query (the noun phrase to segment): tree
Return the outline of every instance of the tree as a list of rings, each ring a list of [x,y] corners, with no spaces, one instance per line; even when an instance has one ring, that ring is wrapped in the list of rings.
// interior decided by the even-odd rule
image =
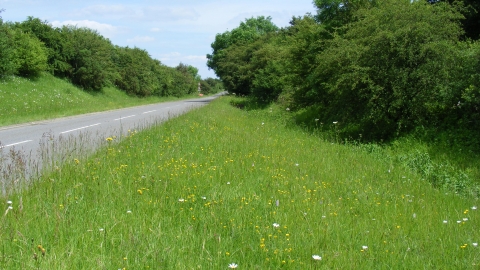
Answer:
[[[69,54],[69,50],[66,48],[68,39],[65,39],[61,32],[61,28],[53,28],[48,22],[29,16],[26,20],[20,23],[15,23],[15,27],[20,29],[24,32],[36,36],[45,46],[47,55],[48,71],[57,76],[69,76],[70,70],[72,68],[68,62]]]
[[[321,106],[319,111],[327,120],[340,121],[357,127],[356,132],[384,138],[406,131],[411,130],[415,125],[426,124],[434,109],[439,107],[441,93],[448,90],[456,60],[456,45],[462,32],[457,21],[462,18],[455,10],[447,5],[432,6],[422,1],[412,2],[408,0],[388,0],[382,1],[378,8],[360,9],[353,14],[357,19],[344,27],[345,35],[338,35],[327,43],[327,48],[318,55],[317,64],[311,77],[315,79],[312,89],[301,97],[308,96],[309,100],[300,97],[296,102],[308,102]]]
[[[111,60],[111,53],[113,46],[109,40],[100,35],[97,31],[87,28],[80,28],[73,26],[64,26],[61,30],[61,34],[62,38],[65,42],[64,49],[64,54],[71,69],[67,71],[67,76],[71,79],[73,83],[87,90],[100,90],[108,83],[108,73],[112,70],[113,66]]]
[[[14,60],[14,54],[15,50],[14,41],[14,33],[12,29],[6,24],[1,23],[0,19],[0,76],[10,75],[14,74],[16,70],[16,66]]]
[[[14,32],[14,60],[16,68],[15,73],[22,76],[30,76],[34,77],[39,75],[42,72],[47,70],[47,53],[43,43],[36,38],[36,37],[26,33],[17,28]]]
[[[460,11],[465,17],[461,20],[463,28],[465,32],[465,37],[476,40],[480,39],[480,1],[476,0],[426,0],[432,4],[437,4],[443,2],[447,2],[457,7]]]
[[[258,16],[260,17],[247,19],[246,18],[245,22],[241,22],[239,26],[231,31],[227,31],[221,34],[217,34],[215,40],[211,45],[213,50],[212,54],[207,54],[207,65],[209,68],[214,70],[218,77],[222,78],[221,70],[218,69],[218,63],[224,56],[224,50],[233,45],[238,44],[246,44],[254,41],[263,35],[268,33],[277,31],[278,27],[272,23],[271,17]]]
[[[339,27],[351,22],[354,20],[354,12],[363,8],[369,8],[374,6],[377,4],[377,0],[314,0],[314,5],[318,8],[316,17],[317,21],[324,25],[327,30],[332,31]]]

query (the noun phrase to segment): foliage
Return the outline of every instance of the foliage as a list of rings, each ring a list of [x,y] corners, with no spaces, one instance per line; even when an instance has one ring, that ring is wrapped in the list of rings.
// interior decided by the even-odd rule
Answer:
[[[384,138],[422,124],[428,119],[431,107],[437,106],[439,93],[447,91],[446,87],[451,79],[449,70],[452,70],[456,52],[455,43],[462,32],[455,22],[459,17],[454,11],[446,6],[432,6],[423,2],[397,1],[385,1],[381,8],[363,9],[357,13],[359,20],[348,25],[345,35],[336,37],[328,44],[328,48],[318,56],[318,64],[314,72],[316,81],[311,102],[321,104],[327,114],[345,123],[359,123],[359,132],[370,134]]]
[[[128,94],[142,96],[148,96],[153,94],[158,91],[159,86],[155,71],[155,66],[159,64],[154,61],[146,51],[138,48],[132,48],[126,47],[124,48],[116,46],[115,50],[115,54],[113,58],[114,63],[119,76],[115,81],[115,85],[126,92]]]
[[[15,51],[14,42],[14,33],[12,29],[6,24],[0,22],[0,76],[10,75],[15,73],[16,67],[14,60]]]
[[[215,71],[216,75],[223,79],[222,68],[218,68],[219,61],[224,61],[225,54],[224,50],[233,45],[248,44],[254,41],[265,34],[274,32],[278,30],[278,27],[271,22],[271,17],[258,16],[260,17],[247,19],[246,18],[245,22],[241,22],[239,26],[231,31],[227,31],[221,34],[216,34],[215,41],[211,44],[212,50],[213,48],[212,54],[207,54],[207,60],[208,58],[207,66]]]
[[[478,244],[480,237],[478,199],[472,196],[462,196],[436,189],[419,174],[412,172],[394,159],[384,159],[378,146],[363,147],[333,144],[296,128],[286,128],[281,121],[288,113],[274,105],[262,110],[243,111],[228,105],[242,101],[236,98],[222,97],[208,106],[141,132],[132,131],[123,140],[109,136],[101,139],[105,147],[89,158],[74,151],[62,156],[61,164],[22,191],[0,198],[5,210],[0,219],[0,268],[5,269],[100,269],[225,269],[234,262],[241,269],[470,269],[479,266]],[[426,155],[416,159],[413,154],[404,161],[417,168],[428,168],[429,160]]]
[[[97,31],[86,28],[80,28],[72,26],[64,26],[61,30],[62,37],[66,43],[66,49],[67,61],[71,68],[67,72],[67,76],[71,79],[73,83],[87,90],[101,90],[103,86],[107,86],[107,71],[112,68],[111,57],[111,53],[112,45],[110,41],[102,36]]]
[[[57,76],[67,77],[72,67],[68,62],[69,55],[67,45],[67,40],[62,34],[62,29],[53,27],[46,21],[41,21],[40,19],[30,16],[24,21],[19,23],[15,23],[15,27],[20,29],[24,32],[34,35],[45,45],[48,59],[48,71]]]
[[[461,20],[462,26],[465,32],[465,38],[476,40],[480,39],[480,2],[476,0],[427,0],[429,3],[436,4],[443,2],[449,3],[457,7],[464,16],[466,17]]]
[[[13,39],[14,39],[14,46],[15,50],[14,55],[16,70],[16,74],[24,76],[32,76],[36,77],[43,71],[47,70],[47,53],[43,43],[36,38],[36,37],[29,34],[25,33],[19,29],[14,30],[15,35]]]
[[[39,64],[29,63],[29,68],[36,66],[36,71],[46,70],[59,77],[65,78],[84,89],[99,91],[105,87],[115,85],[129,94],[144,97],[153,95],[162,96],[168,96],[172,95],[178,97],[193,93],[200,78],[197,68],[181,64],[176,68],[167,67],[151,57],[146,51],[141,49],[115,46],[107,39],[94,30],[86,28],[80,28],[73,26],[64,26],[60,28],[52,27],[48,22],[29,16],[24,22],[12,24],[14,28],[31,37],[36,36],[44,45],[42,50],[46,52],[48,65],[45,67]],[[31,61],[42,59],[44,54],[35,48],[35,39],[21,46],[34,46],[31,50],[21,50],[24,52],[31,51]],[[0,67],[10,70],[8,74],[14,73],[16,70],[14,66],[9,67],[4,63]],[[12,41],[0,37],[0,46]],[[28,75],[26,71],[22,71],[23,75]],[[13,60],[5,60],[10,64]],[[7,58],[11,54],[5,54]]]
[[[204,94],[210,94],[217,93],[221,91],[223,91],[223,84],[221,80],[212,78],[207,78],[205,79],[200,81],[201,85],[201,93]]]
[[[355,19],[354,13],[361,9],[370,8],[376,6],[378,1],[376,0],[314,0],[313,3],[318,8],[317,12],[316,19],[330,31],[335,31],[335,29],[349,23],[353,22]]]

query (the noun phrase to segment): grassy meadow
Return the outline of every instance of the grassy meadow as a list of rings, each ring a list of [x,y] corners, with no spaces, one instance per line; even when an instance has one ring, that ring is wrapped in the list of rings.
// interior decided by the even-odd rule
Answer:
[[[86,92],[66,81],[59,79],[48,73],[43,73],[40,77],[31,79],[15,76],[0,78],[0,126],[16,124],[87,113],[108,110],[172,100],[178,100],[178,98],[172,97],[156,97],[140,98],[127,95],[125,92],[113,87],[105,87],[101,92]]]
[[[460,194],[441,187],[434,187],[421,170],[412,170],[408,158],[384,158],[395,153],[385,153],[371,146],[334,143],[298,128],[286,128],[287,113],[274,106],[256,110],[243,110],[231,105],[239,98],[223,97],[206,106],[142,132],[131,131],[126,138],[102,138],[108,145],[89,157],[73,157],[32,183],[28,189],[11,194],[1,200],[5,211],[0,218],[0,269],[225,269],[236,267],[242,269],[480,269],[480,211],[477,197],[468,192]]]

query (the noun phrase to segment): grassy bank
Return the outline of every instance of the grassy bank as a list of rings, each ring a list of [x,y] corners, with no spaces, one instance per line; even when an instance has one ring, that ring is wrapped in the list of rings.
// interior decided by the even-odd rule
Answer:
[[[241,269],[473,269],[479,268],[480,215],[477,199],[468,195],[461,196],[435,188],[419,174],[411,171],[394,159],[382,159],[363,147],[333,144],[296,129],[285,129],[283,115],[269,109],[249,111],[241,110],[230,105],[231,98],[224,97],[207,106],[140,133],[133,132],[121,142],[114,138],[105,138],[110,145],[90,158],[65,160],[67,164],[38,180],[27,190],[3,199],[5,212],[0,219],[0,269],[176,269],[227,269],[233,262]]]
[[[176,100],[179,98],[171,97],[164,98],[156,97],[141,98],[129,96],[124,92],[112,87],[106,87],[100,92],[86,92],[61,79],[56,78],[48,73],[44,73],[39,78],[29,79],[15,76],[7,77],[0,79],[0,126],[3,126],[22,123],[80,114],[114,109],[147,104],[172,100]]]

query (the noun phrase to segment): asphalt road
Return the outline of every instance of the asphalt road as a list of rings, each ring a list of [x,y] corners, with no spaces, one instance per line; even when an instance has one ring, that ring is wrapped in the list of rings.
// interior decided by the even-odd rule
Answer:
[[[0,127],[0,182],[9,182],[4,178],[15,168],[11,167],[19,162],[12,161],[12,157],[21,157],[21,166],[30,165],[25,167],[40,167],[48,160],[53,163],[51,158],[58,158],[74,151],[90,152],[100,145],[109,137],[114,137],[118,139],[132,130],[139,130],[184,113],[195,108],[205,105],[223,93],[215,95],[215,96],[141,106],[103,112],[94,113],[12,126]]]

